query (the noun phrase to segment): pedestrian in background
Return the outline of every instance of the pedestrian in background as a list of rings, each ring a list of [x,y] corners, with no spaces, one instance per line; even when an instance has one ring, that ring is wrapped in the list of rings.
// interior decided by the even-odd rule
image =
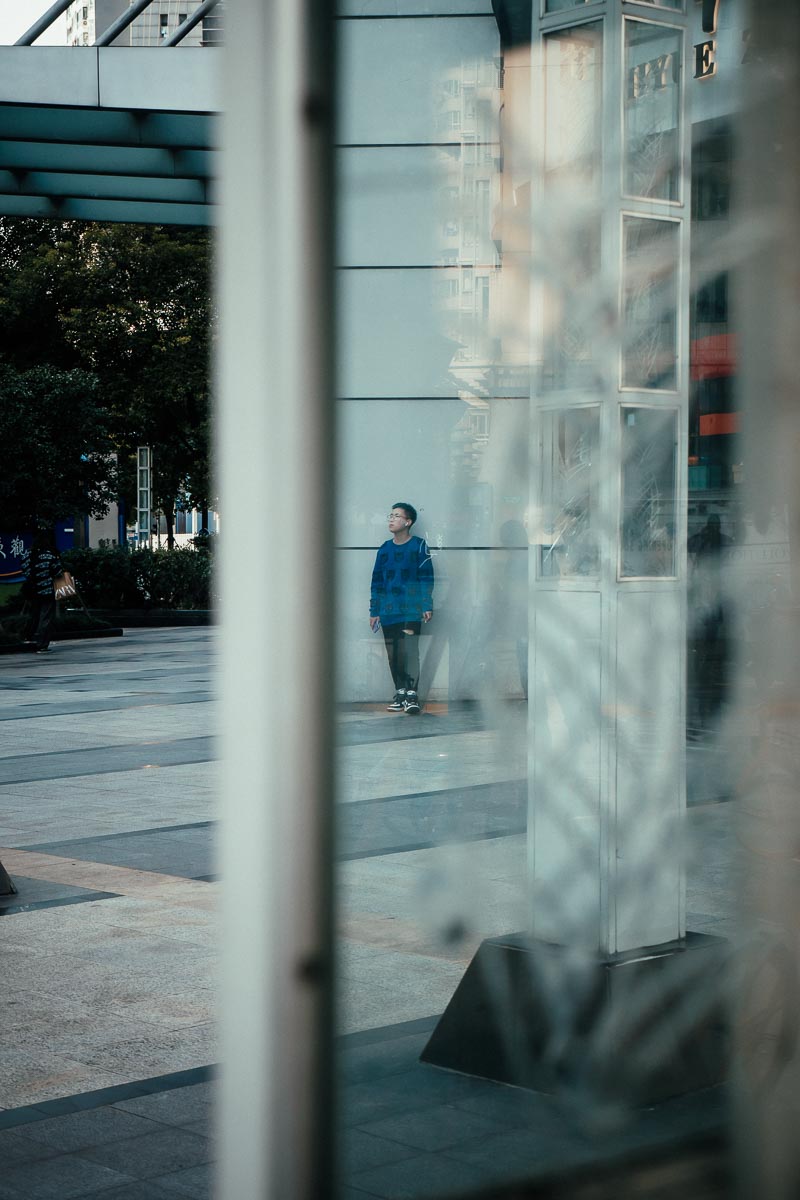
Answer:
[[[28,639],[35,642],[37,654],[49,651],[50,638],[56,614],[56,602],[54,590],[54,580],[63,573],[64,569],[58,554],[52,529],[41,529],[36,532],[31,548],[23,556],[23,569],[27,576],[24,592],[32,608]]]
[[[388,518],[388,528],[392,536],[378,550],[372,575],[370,603],[370,625],[373,632],[382,627],[390,669],[395,687],[395,696],[388,706],[388,711],[418,714],[420,710],[417,690],[420,670],[419,655],[419,638],[421,626],[432,618],[434,574],[431,556],[426,541],[410,532],[417,519],[417,511],[411,504],[400,502],[394,504]]]

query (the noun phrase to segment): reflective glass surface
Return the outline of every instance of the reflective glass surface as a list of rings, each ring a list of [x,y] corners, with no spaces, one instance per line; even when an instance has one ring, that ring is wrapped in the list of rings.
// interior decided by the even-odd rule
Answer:
[[[678,262],[680,226],[677,222],[629,216],[623,217],[623,312],[622,387],[673,391],[677,384],[677,334]]]
[[[677,410],[624,406],[621,411],[622,473],[622,502],[620,577],[662,577],[675,575]]]
[[[545,5],[545,13],[552,13],[573,8],[581,7],[582,5],[595,2],[595,0],[546,0]]]
[[[543,273],[543,387],[558,389],[580,386],[592,388],[597,386],[595,359],[596,296],[586,282],[596,279],[600,264],[600,174],[602,167],[603,26],[600,21],[548,34],[544,39],[544,81],[545,125],[543,202],[539,207],[539,218],[548,231],[549,270]],[[565,220],[569,229],[559,227]],[[551,259],[558,258],[555,270]]]
[[[624,191],[627,195],[678,202],[681,198],[680,159],[681,152],[680,95],[682,33],[651,23],[626,19],[625,24],[624,150]]]
[[[540,572],[543,577],[598,576],[600,566],[597,522],[598,446],[600,427],[600,408],[592,407],[543,413],[542,512],[543,529],[540,553]]]

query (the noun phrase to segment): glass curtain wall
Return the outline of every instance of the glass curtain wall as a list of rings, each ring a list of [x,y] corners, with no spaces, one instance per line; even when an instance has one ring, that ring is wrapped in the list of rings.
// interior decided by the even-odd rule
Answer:
[[[738,1146],[757,1145],[742,1195],[796,1195],[797,825],[796,582],[791,575],[797,434],[786,299],[795,283],[796,153],[790,134],[796,81],[782,52],[775,72],[764,47],[800,37],[794,8],[671,0],[534,0],[533,5],[468,0],[344,0],[339,8],[336,182],[336,397],[329,404],[325,386],[324,241],[307,217],[327,208],[302,185],[316,156],[292,153],[316,126],[293,67],[253,76],[268,89],[252,114],[291,175],[293,205],[272,188],[259,261],[229,223],[227,395],[244,380],[253,445],[280,447],[265,478],[270,545],[302,599],[272,587],[271,621],[262,621],[270,553],[238,566],[230,549],[222,573],[263,586],[229,591],[227,698],[243,680],[258,703],[225,709],[229,788],[232,804],[224,1018],[233,1055],[224,1079],[225,1173],[239,1195],[485,1196],[582,1194],[717,1197],[736,1193],[729,1165],[730,1097],[743,1112]],[[730,207],[739,66],[750,65],[759,109],[744,121],[743,225]],[[327,921],[336,918],[336,1107],[330,1116],[324,1058]],[[234,508],[253,492],[231,449],[240,423],[227,411],[223,451]],[[251,131],[238,121],[239,153],[227,203],[246,197]],[[329,791],[335,791],[335,914],[327,892]],[[286,271],[286,304],[267,306],[264,283],[277,262]],[[242,25],[238,59],[257,68],[261,49]],[[331,1181],[325,1137],[334,1125],[340,1162]],[[738,657],[738,714],[729,687],[734,639]],[[273,320],[247,337],[251,304]],[[741,343],[746,406],[733,393]],[[276,703],[262,658],[288,690]],[[337,561],[335,593],[323,568],[332,545]],[[336,730],[334,770],[328,770],[328,721]],[[268,35],[273,6],[252,6]],[[272,787],[267,806],[251,777]],[[254,204],[242,228],[260,225]]]
[[[725,1123],[720,1041],[723,934],[733,934],[737,861],[721,800],[728,796],[719,729],[730,663],[724,576],[744,519],[735,501],[740,473],[726,274],[689,255],[699,225],[728,219],[730,120],[698,119],[690,51],[708,14],[691,0],[542,0],[523,7],[470,0],[389,4],[340,3],[337,165],[337,486],[331,517],[337,560],[335,676],[338,928],[338,1107],[344,1182],[373,1195],[468,1195],[471,1188],[593,1161],[661,1137],[715,1136]]]
[[[529,539],[528,386],[524,359],[505,362],[502,349],[501,140],[504,77],[498,26],[489,3],[440,4],[380,5],[341,4],[339,26],[341,79],[338,167],[338,482],[335,529],[338,560],[337,654],[339,857],[342,1033],[398,1029],[444,1010],[482,937],[524,924],[524,781],[526,772],[527,590]]]

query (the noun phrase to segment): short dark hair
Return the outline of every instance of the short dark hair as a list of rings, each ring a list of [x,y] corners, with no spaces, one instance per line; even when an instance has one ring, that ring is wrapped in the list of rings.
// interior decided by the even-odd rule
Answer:
[[[392,505],[393,509],[403,509],[409,518],[410,518],[412,525],[416,522],[418,514],[416,509],[410,503],[402,502],[397,502]]]

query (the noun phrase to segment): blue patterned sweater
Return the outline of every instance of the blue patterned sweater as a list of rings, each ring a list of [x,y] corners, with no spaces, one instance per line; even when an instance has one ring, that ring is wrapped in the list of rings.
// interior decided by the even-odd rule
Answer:
[[[383,543],[377,553],[371,581],[370,616],[379,616],[383,626],[412,621],[421,621],[423,612],[432,611],[433,605],[434,569],[429,549],[424,539],[413,535],[408,542],[398,546],[391,538]]]

